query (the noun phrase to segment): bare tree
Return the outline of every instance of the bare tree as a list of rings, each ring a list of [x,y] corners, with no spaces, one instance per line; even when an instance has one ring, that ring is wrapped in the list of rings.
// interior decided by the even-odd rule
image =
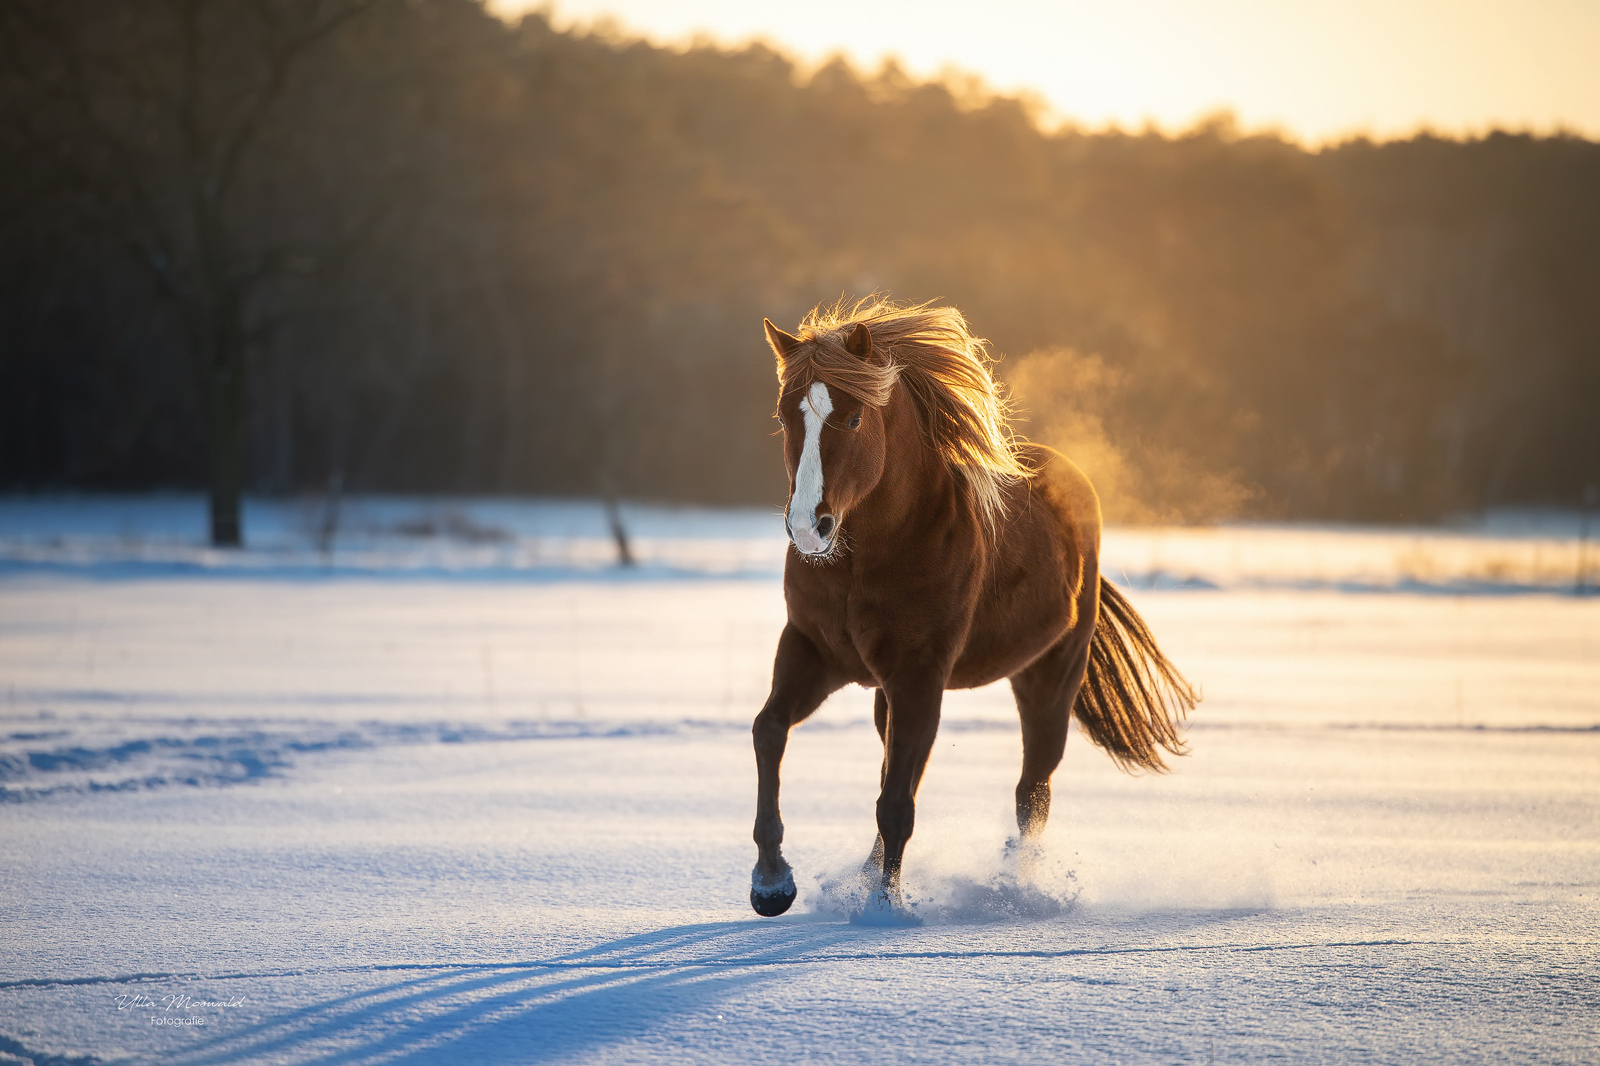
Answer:
[[[242,206],[263,163],[260,144],[306,55],[377,0],[10,0],[0,16],[0,62],[9,85],[31,92],[35,105],[22,111],[34,142],[71,159],[71,170],[101,224],[114,226],[123,245],[149,269],[165,297],[178,309],[206,416],[211,542],[222,547],[241,545],[248,355],[266,327],[257,305],[264,285],[325,255],[263,230],[261,215]]]

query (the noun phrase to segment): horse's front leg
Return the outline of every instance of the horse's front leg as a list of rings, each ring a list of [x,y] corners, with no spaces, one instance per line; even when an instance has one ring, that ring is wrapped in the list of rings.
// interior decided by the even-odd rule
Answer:
[[[766,916],[782,915],[792,904],[797,894],[791,869],[781,854],[783,830],[779,801],[781,760],[786,749],[789,730],[816,710],[826,697],[842,685],[810,640],[790,623],[781,634],[775,659],[771,692],[752,729],[758,776],[757,810],[753,838],[758,848],[758,860],[752,873],[751,904],[756,913]]]
[[[890,903],[898,900],[900,873],[906,845],[914,830],[916,794],[938,731],[946,671],[927,667],[887,681],[883,687],[887,708],[887,722],[883,737],[885,750],[881,790],[876,812],[881,844],[882,893]]]
[[[884,752],[880,770],[880,791],[886,781],[888,766],[887,732],[888,710],[887,695],[882,687],[875,689],[874,702],[874,725],[884,747]],[[876,837],[870,856],[863,865],[863,876],[873,877],[882,872],[883,866],[884,845],[881,833]]]

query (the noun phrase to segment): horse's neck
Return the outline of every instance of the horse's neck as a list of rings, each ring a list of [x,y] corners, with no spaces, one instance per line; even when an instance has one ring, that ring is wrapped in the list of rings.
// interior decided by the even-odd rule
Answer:
[[[952,498],[960,508],[962,501],[955,474],[926,436],[912,401],[898,388],[885,409],[886,454],[884,471],[878,485],[860,506],[867,523],[856,523],[858,545],[864,537],[885,550],[902,550],[911,546],[926,529],[929,514],[947,506]]]

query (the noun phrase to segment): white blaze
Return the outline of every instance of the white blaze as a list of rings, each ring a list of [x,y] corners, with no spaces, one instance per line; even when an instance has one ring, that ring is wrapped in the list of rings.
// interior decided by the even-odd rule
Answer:
[[[799,405],[804,418],[804,439],[789,510],[789,524],[792,538],[799,549],[810,554],[825,550],[827,542],[816,530],[816,510],[821,501],[823,489],[823,474],[820,453],[820,434],[833,407],[827,387],[822,382],[815,382]]]

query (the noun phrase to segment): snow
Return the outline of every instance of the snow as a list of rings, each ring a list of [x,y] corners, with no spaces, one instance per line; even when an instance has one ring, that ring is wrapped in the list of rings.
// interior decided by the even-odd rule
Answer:
[[[267,577],[356,575],[538,580],[609,574],[617,552],[602,508],[588,501],[374,497],[246,500],[247,551],[218,551],[203,544],[207,509],[199,496],[172,496],[0,497],[0,574],[54,569],[108,576],[238,573]],[[1104,537],[1104,571],[1138,588],[1333,589],[1342,591],[1567,592],[1600,584],[1600,517],[1558,512],[1502,511],[1447,527],[1378,529],[1304,524],[1251,524],[1196,528],[1111,528]],[[645,575],[657,577],[779,576],[787,546],[779,502],[769,509],[713,509],[623,505],[621,511]]]
[[[1600,1054],[1600,600],[1480,565],[1522,550],[1575,559],[1574,528],[1550,521],[1446,531],[1267,528],[1111,532],[1106,546],[1164,647],[1206,694],[1171,775],[1128,777],[1074,733],[1040,852],[1006,849],[1021,745],[1005,688],[950,694],[904,872],[916,923],[862,924],[856,872],[872,841],[878,750],[867,691],[844,690],[793,736],[784,768],[785,847],[800,893],[788,916],[760,920],[748,908],[755,770],[748,740],[783,617],[778,514],[626,508],[645,565],[628,575],[609,565],[603,515],[587,503],[347,501],[331,554],[314,545],[317,505],[251,503],[247,552],[210,553],[198,500],[89,498],[0,502],[0,1062],[266,1063],[963,1062],[1596,1062]],[[1394,561],[1420,543],[1440,562],[1425,581]]]

